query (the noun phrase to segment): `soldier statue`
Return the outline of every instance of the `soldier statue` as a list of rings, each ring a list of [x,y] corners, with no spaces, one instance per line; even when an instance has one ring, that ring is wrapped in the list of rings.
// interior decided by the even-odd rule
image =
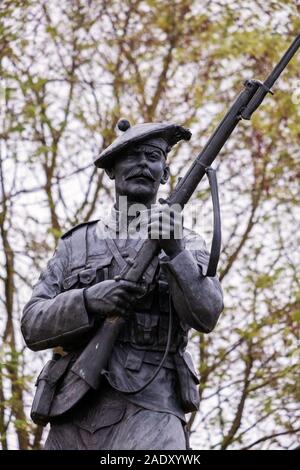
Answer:
[[[29,348],[36,351],[60,347],[61,353],[55,353],[50,368],[44,368],[37,381],[36,399],[43,407],[43,402],[48,400],[48,415],[45,422],[50,422],[50,429],[45,445],[46,450],[72,449],[111,450],[183,450],[189,448],[185,413],[197,411],[199,405],[198,380],[190,355],[186,350],[189,328],[205,333],[213,331],[223,307],[222,292],[218,278],[205,276],[209,256],[202,238],[192,230],[183,227],[182,237],[175,236],[175,220],[182,224],[180,213],[164,218],[166,204],[157,204],[156,199],[160,184],[165,184],[169,177],[167,154],[176,143],[190,138],[190,131],[181,126],[170,123],[147,123],[131,126],[128,121],[122,119],[119,123],[120,134],[112,144],[101,153],[95,161],[96,167],[104,169],[109,178],[115,182],[116,204],[98,220],[86,222],[74,227],[61,237],[54,255],[41,275],[24,310],[22,318],[22,333]],[[100,385],[97,390],[91,388],[74,406],[69,405],[77,393],[76,385],[68,388],[70,369],[83,349],[108,317],[116,314],[125,318],[124,326],[115,343]],[[123,280],[119,274],[141,248],[145,232],[158,239],[160,253],[148,267],[141,282],[135,283]],[[127,206],[125,213],[120,204],[121,197],[126,198]],[[141,209],[134,215],[129,211],[136,203]],[[132,233],[128,228],[132,222],[140,229]]]

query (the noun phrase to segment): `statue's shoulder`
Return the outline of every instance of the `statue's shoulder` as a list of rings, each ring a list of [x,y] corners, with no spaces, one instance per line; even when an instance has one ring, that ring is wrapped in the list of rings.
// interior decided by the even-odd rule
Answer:
[[[95,220],[93,220],[81,223],[73,227],[63,234],[61,238],[64,239],[69,238],[73,233],[81,231],[86,231],[89,226],[95,225],[98,223],[99,219]]]

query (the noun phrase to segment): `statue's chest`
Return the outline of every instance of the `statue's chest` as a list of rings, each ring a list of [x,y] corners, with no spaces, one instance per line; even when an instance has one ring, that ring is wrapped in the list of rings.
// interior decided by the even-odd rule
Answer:
[[[143,240],[133,239],[100,240],[94,233],[90,233],[83,244],[72,247],[74,256],[72,256],[69,265],[69,272],[63,283],[64,290],[75,288],[79,288],[88,287],[102,281],[113,279],[125,270],[138,253],[143,243]],[[144,273],[142,281],[148,285],[148,293],[139,303],[138,308],[149,309],[156,297],[160,297],[164,304],[166,296],[168,293],[168,286],[164,275],[160,272],[158,258],[155,258]],[[77,253],[74,253],[75,248]]]
[[[164,272],[160,268],[159,261],[156,257],[144,273],[142,281],[148,285],[148,292],[143,298],[136,300],[132,306],[132,313],[120,338],[123,342],[129,342],[137,347],[159,349],[164,350],[168,334],[168,315],[170,307],[169,286]],[[130,239],[122,240],[100,240],[91,233],[81,247],[81,254],[72,258],[76,261],[70,264],[68,276],[63,283],[64,290],[88,287],[102,281],[113,279],[121,273],[130,264],[130,260],[135,258],[142,246],[143,240]],[[179,329],[174,325],[174,338],[180,339]],[[177,347],[177,341],[172,341],[172,345]],[[76,260],[81,260],[79,265]]]

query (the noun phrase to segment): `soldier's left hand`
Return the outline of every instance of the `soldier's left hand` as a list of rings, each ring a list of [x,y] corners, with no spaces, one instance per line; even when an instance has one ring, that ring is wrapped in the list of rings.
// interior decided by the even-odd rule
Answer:
[[[151,219],[148,225],[148,238],[159,240],[160,247],[169,257],[173,258],[179,254],[184,249],[183,236],[183,219],[181,213],[170,209],[169,205],[165,205],[151,211]]]

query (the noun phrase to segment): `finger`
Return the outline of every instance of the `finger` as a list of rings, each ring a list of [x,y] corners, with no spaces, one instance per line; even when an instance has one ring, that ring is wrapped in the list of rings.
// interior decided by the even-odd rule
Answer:
[[[124,307],[116,307],[116,309],[115,313],[116,313],[121,316],[126,316],[128,312],[127,309],[122,308]]]
[[[154,239],[155,239],[159,238],[159,234],[161,223],[158,221],[152,221],[148,226],[148,237]]]
[[[121,282],[120,288],[121,287],[123,292],[141,293],[146,291],[146,288],[134,282],[123,280]]]
[[[153,235],[161,233],[160,232],[160,227],[158,227],[152,226],[154,227],[150,227],[148,231],[149,236],[150,235],[153,234]]]
[[[164,238],[166,234],[170,234],[173,238],[175,234],[177,239],[178,237],[182,238],[183,230],[183,228],[182,219],[178,219],[174,218],[176,219],[171,219],[167,221],[162,221],[162,223],[160,227],[160,232]]]
[[[149,229],[149,228],[153,228],[158,227],[161,225],[161,221],[159,220],[155,220],[151,221],[148,225],[148,231]]]
[[[120,291],[116,296],[116,297],[115,301],[118,306],[126,307],[127,308],[130,304],[132,300],[132,296],[133,294],[128,293],[124,291]]]
[[[151,231],[156,231],[159,229],[165,230],[166,229],[170,229],[170,230],[174,227],[178,227],[178,228],[182,227],[183,223],[183,221],[181,217],[166,217],[165,218],[152,220],[148,225],[148,232]]]
[[[129,304],[124,304],[124,302],[121,306],[121,304],[117,307],[117,311],[122,315],[128,316],[129,315],[133,312],[133,307],[131,302],[127,303]]]
[[[175,232],[174,228],[175,229],[173,225],[167,225],[167,224],[157,228],[158,227],[153,227],[149,232],[150,239],[151,238],[155,238],[153,239],[161,238],[166,239],[173,238],[174,232]]]
[[[124,292],[127,294],[129,300],[137,296],[141,296],[145,295],[146,291],[146,289],[138,287],[134,288],[130,288]]]
[[[122,302],[124,304],[129,304],[133,294],[125,291],[121,291],[118,296],[118,302]]]
[[[122,290],[122,292],[120,291],[118,298],[123,302],[132,303],[132,302],[137,296],[141,296],[145,295],[145,289],[137,289],[133,290]]]
[[[165,208],[167,209],[157,212],[151,213],[150,219],[149,222],[156,221],[160,219],[182,219],[183,217],[181,212],[173,210],[169,208]]]

